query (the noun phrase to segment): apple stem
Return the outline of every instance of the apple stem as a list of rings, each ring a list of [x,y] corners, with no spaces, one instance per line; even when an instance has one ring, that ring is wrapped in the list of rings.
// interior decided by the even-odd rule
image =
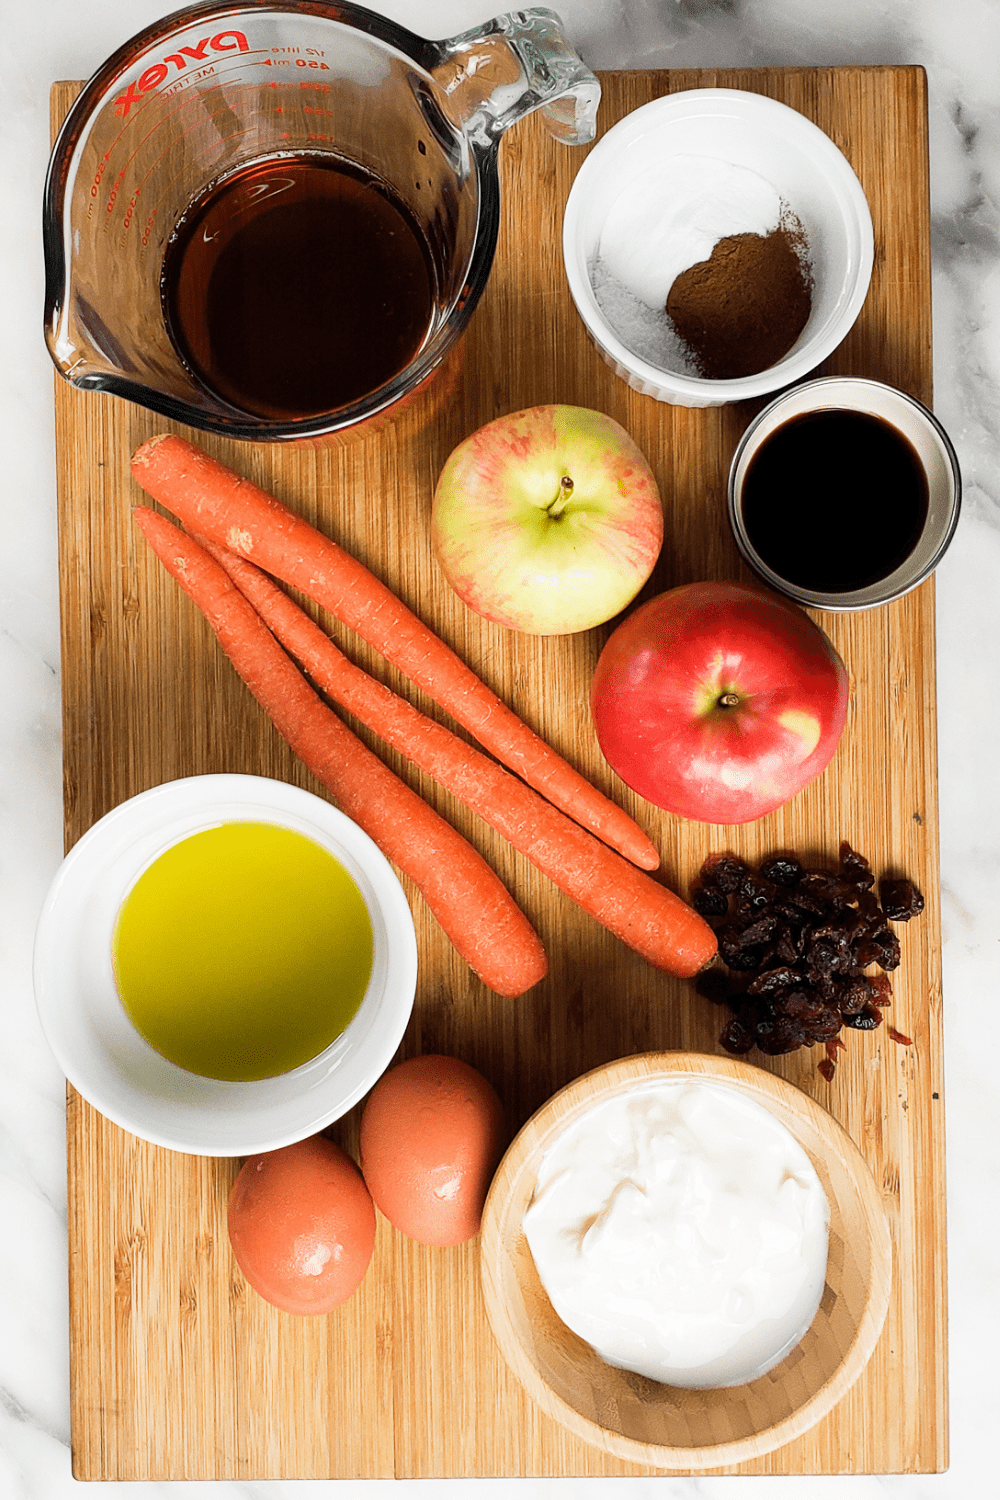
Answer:
[[[739,695],[733,692],[726,692],[721,695],[718,700],[718,706],[727,708],[738,706],[740,701]]]
[[[572,479],[567,475],[562,475],[560,482],[560,488],[557,494],[546,508],[549,518],[558,519],[562,515],[565,507],[572,495],[574,486]]]

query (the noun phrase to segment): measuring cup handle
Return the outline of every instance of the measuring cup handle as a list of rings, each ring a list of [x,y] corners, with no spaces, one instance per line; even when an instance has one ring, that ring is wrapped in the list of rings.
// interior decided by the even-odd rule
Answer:
[[[507,128],[524,115],[540,107],[549,133],[570,146],[584,144],[594,139],[601,89],[598,80],[584,65],[563,34],[560,17],[551,10],[538,8],[499,16],[482,26],[437,44],[440,61],[433,71],[438,82],[446,89],[458,119],[471,141],[485,147],[497,141]]]

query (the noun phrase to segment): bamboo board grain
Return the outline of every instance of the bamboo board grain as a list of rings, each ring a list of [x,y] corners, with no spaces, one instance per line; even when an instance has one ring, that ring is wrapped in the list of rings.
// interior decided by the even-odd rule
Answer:
[[[818,1076],[814,1051],[764,1063],[828,1106],[869,1158],[890,1219],[895,1257],[892,1303],[883,1335],[863,1378],[826,1418],[798,1441],[731,1473],[934,1472],[947,1464],[943,1081],[937,836],[933,581],[878,612],[819,617],[851,669],[852,701],[843,743],[827,773],[784,808],[755,824],[726,830],[681,822],[634,799],[602,763],[588,718],[587,684],[607,630],[545,641],[500,630],[470,614],[442,584],[425,540],[433,482],[450,449],[473,428],[507,410],[553,400],[598,407],[623,422],[649,456],[665,496],[668,541],[647,594],[695,578],[744,576],[723,514],[727,463],[753,407],[692,411],[657,404],[620,384],[590,347],[564,284],[558,244],[562,207],[584,153],[556,145],[533,118],[511,131],[502,148],[503,219],[495,272],[443,391],[408,409],[390,429],[343,446],[304,451],[206,441],[205,446],[287,500],[351,548],[445,636],[528,721],[637,816],[662,848],[664,878],[684,890],[707,853],[728,847],[751,857],[781,845],[833,856],[844,837],[882,868],[911,872],[927,895],[926,913],[905,932],[891,1018],[915,1043],[906,1050],[881,1032],[850,1035],[832,1087]],[[69,1088],[68,1126],[73,1468],[78,1479],[132,1479],[643,1474],[652,1471],[602,1455],[535,1410],[499,1359],[482,1311],[475,1243],[452,1250],[417,1247],[380,1222],[372,1269],[357,1296],[328,1318],[301,1322],[270,1309],[246,1288],[229,1255],[224,1204],[239,1163],[192,1159],[149,1146],[109,1124]],[[127,475],[131,449],[164,423],[114,398],[76,392],[56,381],[67,847],[123,798],[175,776],[224,771],[265,773],[315,789],[221,658],[207,629],[135,539],[127,513],[140,496]],[[720,1013],[611,939],[447,796],[388,754],[386,758],[485,852],[534,920],[550,951],[550,979],[516,1003],[489,996],[456,959],[410,886],[422,962],[417,1002],[401,1053],[454,1052],[484,1071],[504,1098],[510,1135],[561,1084],[613,1057],[670,1046],[716,1052]],[[931,403],[931,340],[926,82],[919,67],[605,74],[601,128],[656,95],[694,86],[740,86],[779,98],[818,122],[852,161],[872,205],[876,250],[873,284],[858,324],[822,370],[882,378]],[[356,1148],[358,1110],[330,1131],[349,1151]],[[79,85],[55,85],[52,118],[60,120]],[[399,688],[400,680],[359,647],[356,658]]]

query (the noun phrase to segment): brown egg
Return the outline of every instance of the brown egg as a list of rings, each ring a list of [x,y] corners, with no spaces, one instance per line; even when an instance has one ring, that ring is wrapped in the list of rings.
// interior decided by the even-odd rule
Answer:
[[[235,1257],[247,1281],[266,1300],[282,1310],[298,1314],[325,1314],[347,1300],[363,1280],[373,1252],[376,1222],[371,1196],[355,1163],[338,1146],[320,1135],[286,1147],[248,1158],[237,1177],[229,1201],[228,1230]]]
[[[426,1245],[454,1245],[478,1233],[483,1206],[502,1143],[502,1105],[493,1088],[479,1072],[457,1058],[426,1054],[403,1062],[381,1077],[372,1092],[362,1115],[360,1138],[361,1169],[376,1205],[397,1230]]]

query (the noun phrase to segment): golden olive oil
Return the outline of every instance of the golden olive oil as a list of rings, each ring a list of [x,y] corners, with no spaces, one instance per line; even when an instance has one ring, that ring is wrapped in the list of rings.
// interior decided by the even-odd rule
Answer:
[[[374,947],[371,921],[359,888],[340,862],[310,837],[267,823],[232,822],[197,833],[169,848],[140,875],[122,903],[113,937],[113,962],[118,993],[133,1024],[156,1050],[181,1067],[208,1077],[230,1080],[258,1079],[284,1073],[317,1056],[341,1034],[356,1013],[371,977]]]

